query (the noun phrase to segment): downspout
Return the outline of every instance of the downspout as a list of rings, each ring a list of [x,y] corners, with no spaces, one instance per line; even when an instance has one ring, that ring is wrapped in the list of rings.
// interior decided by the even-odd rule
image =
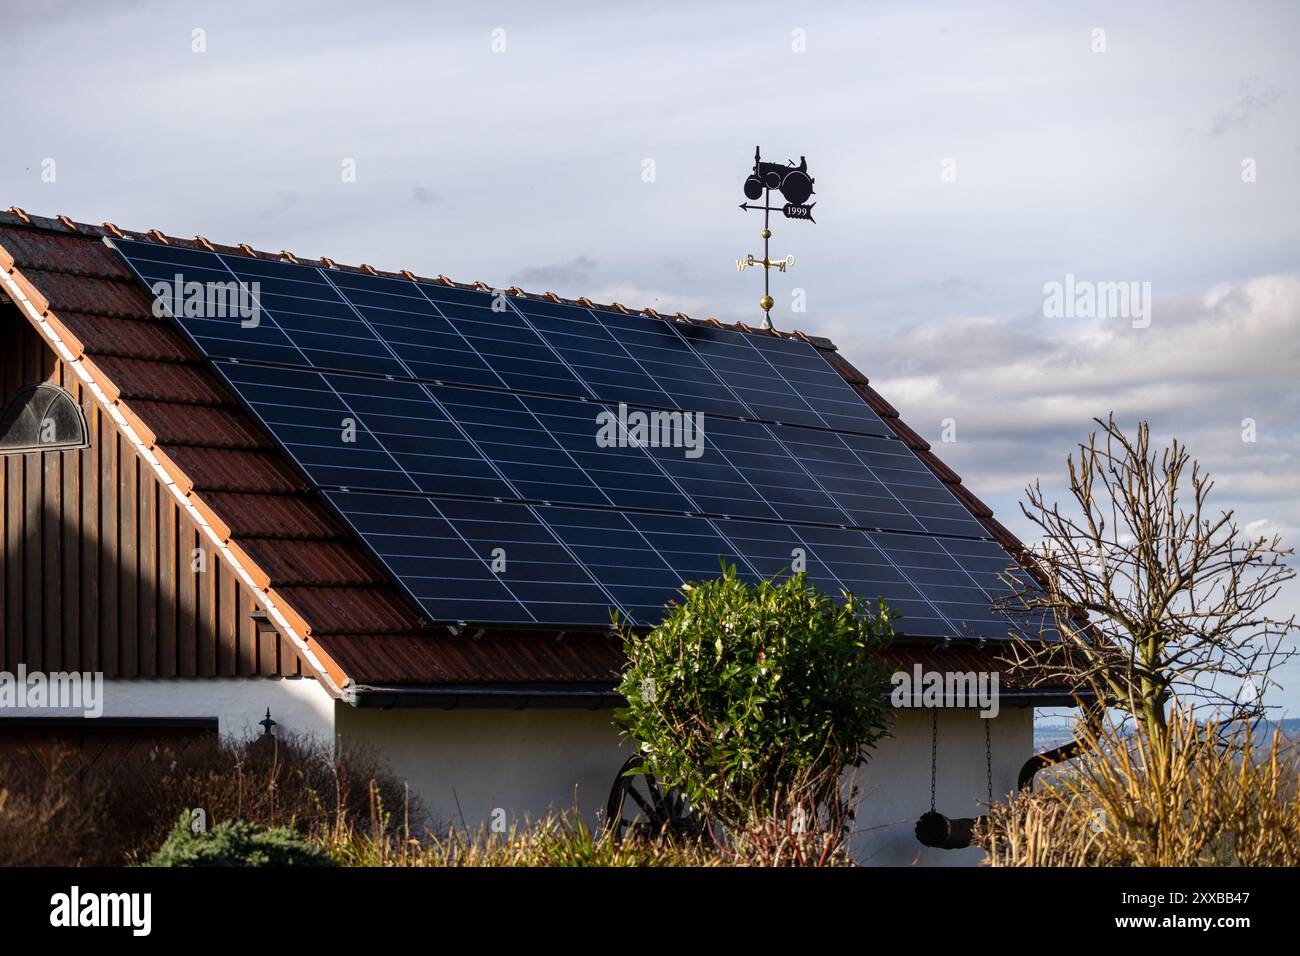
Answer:
[[[1018,775],[1017,790],[1031,790],[1034,777],[1039,771],[1055,764],[1074,759],[1088,749],[1085,741],[1077,738],[1068,743],[1032,756],[1023,765]],[[1089,728],[1089,737],[1094,738],[1098,737],[1101,729],[1104,705],[1097,700],[1092,705],[1085,708],[1085,721]]]

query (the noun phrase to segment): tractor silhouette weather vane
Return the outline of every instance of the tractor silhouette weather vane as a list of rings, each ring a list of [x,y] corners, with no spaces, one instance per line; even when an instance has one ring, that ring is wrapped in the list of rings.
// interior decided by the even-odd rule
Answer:
[[[763,259],[757,259],[752,255],[736,260],[737,270],[743,272],[747,267],[761,266],[764,271],[764,292],[758,303],[764,312],[763,329],[773,329],[770,313],[774,303],[769,287],[770,271],[774,267],[783,273],[796,262],[791,254],[782,259],[772,260],[769,253],[770,227],[770,212],[779,211],[787,218],[816,222],[812,214],[815,203],[808,204],[807,200],[812,196],[814,179],[808,175],[806,158],[801,156],[799,166],[791,161],[785,165],[761,161],[760,148],[756,147],[753,170],[744,182],[744,193],[748,200],[762,200],[762,205],[739,204],[742,211],[762,210],[764,214],[764,226],[761,235],[764,240]],[[786,201],[785,206],[775,207],[771,205],[770,192],[777,189]]]

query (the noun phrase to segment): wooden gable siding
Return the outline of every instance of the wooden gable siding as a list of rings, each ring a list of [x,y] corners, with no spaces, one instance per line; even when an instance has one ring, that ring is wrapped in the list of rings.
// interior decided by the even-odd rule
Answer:
[[[91,445],[81,450],[0,455],[0,670],[13,671],[19,663],[44,671],[102,671],[106,677],[299,676],[304,672],[293,646],[279,635],[259,639],[254,592],[242,583],[77,378],[15,309],[0,303],[0,405],[24,386],[47,382],[64,388],[77,400],[86,417]],[[193,570],[194,550],[203,549],[207,571]]]

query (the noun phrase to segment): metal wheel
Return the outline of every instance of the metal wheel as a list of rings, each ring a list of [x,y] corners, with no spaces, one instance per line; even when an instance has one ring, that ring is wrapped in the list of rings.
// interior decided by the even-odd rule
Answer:
[[[675,789],[664,790],[650,773],[631,773],[644,765],[640,755],[632,755],[621,767],[612,786],[606,809],[606,825],[617,842],[629,835],[654,838],[663,835],[674,837],[696,836],[701,832],[701,822],[685,798]]]
[[[788,173],[782,181],[780,187],[780,192],[789,203],[796,205],[802,205],[810,198],[813,192],[813,181],[805,172],[795,169]]]

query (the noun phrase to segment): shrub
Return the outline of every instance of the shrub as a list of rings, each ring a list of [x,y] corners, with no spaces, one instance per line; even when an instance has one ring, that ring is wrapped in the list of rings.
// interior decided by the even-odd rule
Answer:
[[[683,587],[683,601],[670,606],[663,623],[645,636],[622,628],[628,661],[620,688],[629,705],[617,715],[627,734],[639,742],[646,767],[663,784],[677,787],[704,816],[736,834],[764,820],[796,813],[801,829],[841,825],[848,808],[840,783],[845,768],[862,764],[867,752],[887,731],[889,712],[884,692],[887,674],[878,654],[893,636],[889,611],[881,601],[873,610],[849,594],[842,606],[820,592],[800,573],[780,583],[765,581],[753,586],[737,577],[734,567],[726,567],[721,578]]]
[[[163,867],[258,867],[335,866],[334,861],[322,847],[304,840],[292,831],[284,827],[265,830],[245,821],[223,822],[208,831],[194,832],[186,813],[179,820],[162,846],[149,862],[148,866]]]

